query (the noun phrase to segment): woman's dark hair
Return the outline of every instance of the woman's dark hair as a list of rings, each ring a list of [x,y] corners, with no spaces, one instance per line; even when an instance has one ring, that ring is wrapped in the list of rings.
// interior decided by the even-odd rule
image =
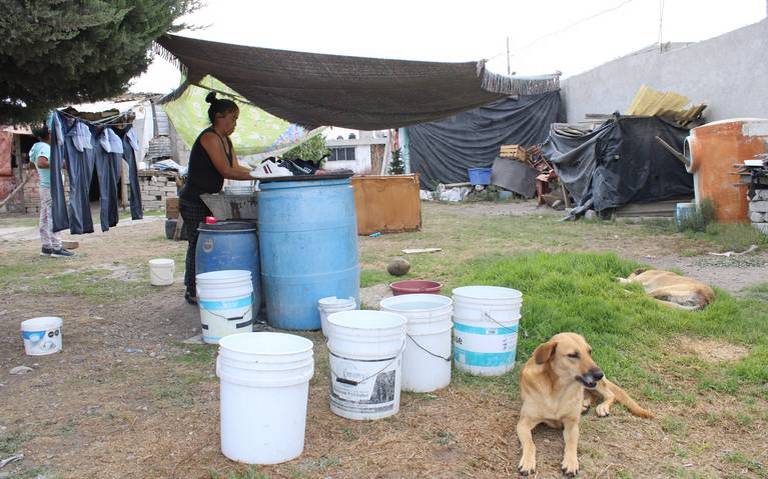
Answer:
[[[218,99],[216,96],[216,92],[210,91],[204,100],[211,105],[208,110],[208,116],[211,124],[213,124],[217,114],[226,114],[238,109],[237,105],[234,101],[227,99]]]
[[[43,140],[48,137],[50,132],[47,124],[43,123],[43,124],[36,126],[32,128],[32,134],[39,140]]]

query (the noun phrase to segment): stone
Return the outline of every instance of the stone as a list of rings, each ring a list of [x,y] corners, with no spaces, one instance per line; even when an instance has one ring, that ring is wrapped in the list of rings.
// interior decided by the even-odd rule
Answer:
[[[768,201],[751,201],[749,204],[749,211],[752,212],[759,212],[764,213],[768,212]]]
[[[406,259],[399,257],[392,260],[387,267],[388,273],[394,276],[401,276],[407,274],[410,269],[411,265]]]
[[[594,220],[598,218],[598,216],[595,210],[590,210],[592,209],[585,211],[584,218],[587,220]]]
[[[755,198],[752,200],[759,200],[768,201],[768,189],[757,189],[759,190],[755,190]]]
[[[33,371],[33,369],[29,367],[25,366],[21,365],[23,366],[18,366],[13,368],[8,372],[13,375],[18,375],[25,374],[29,372]]]
[[[766,215],[765,213],[755,212],[751,212],[749,216],[752,223],[761,223],[765,221]]]

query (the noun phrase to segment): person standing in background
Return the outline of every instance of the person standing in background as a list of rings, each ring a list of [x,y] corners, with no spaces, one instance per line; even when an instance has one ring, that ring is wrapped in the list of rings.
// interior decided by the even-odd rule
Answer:
[[[42,245],[41,256],[60,257],[70,257],[75,254],[64,248],[59,234],[53,231],[50,166],[49,162],[50,156],[50,132],[47,124],[33,130],[33,135],[39,140],[32,147],[29,154],[30,161],[36,166],[39,178],[40,211],[39,222],[39,232]]]

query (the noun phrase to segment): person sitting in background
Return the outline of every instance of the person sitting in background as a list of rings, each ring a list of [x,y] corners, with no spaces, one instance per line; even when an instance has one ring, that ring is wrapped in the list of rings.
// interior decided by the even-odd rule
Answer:
[[[241,180],[252,180],[250,169],[239,164],[231,141],[229,137],[234,132],[239,114],[239,109],[234,101],[227,99],[218,99],[215,92],[210,92],[206,97],[206,102],[210,103],[208,114],[211,126],[202,131],[196,140],[190,153],[187,179],[179,195],[179,210],[184,222],[188,241],[188,247],[186,255],[185,282],[186,287],[185,298],[190,304],[196,304],[197,300],[196,292],[195,259],[199,223],[212,214],[201,198],[202,194],[220,193],[224,179]]]
[[[54,257],[70,257],[75,254],[64,248],[59,233],[53,231],[52,206],[50,167],[50,132],[47,124],[33,129],[33,135],[39,140],[32,147],[29,153],[29,159],[36,167],[39,178],[40,211],[39,222],[39,230],[42,247],[40,255]]]

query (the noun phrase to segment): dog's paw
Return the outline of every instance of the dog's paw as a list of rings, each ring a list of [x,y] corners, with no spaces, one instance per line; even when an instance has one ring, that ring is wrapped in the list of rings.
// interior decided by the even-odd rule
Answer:
[[[589,404],[583,404],[582,406],[581,413],[582,415],[586,415],[589,411],[591,407],[591,405]]]
[[[606,417],[610,415],[610,406],[605,404],[606,403],[600,403],[596,408],[596,410],[597,416],[602,417]]]
[[[522,458],[518,466],[518,471],[521,476],[527,476],[535,474],[535,460],[527,460],[524,458]]]
[[[579,472],[579,464],[577,459],[569,459],[565,458],[561,465],[561,469],[563,473],[566,477],[575,477]]]

